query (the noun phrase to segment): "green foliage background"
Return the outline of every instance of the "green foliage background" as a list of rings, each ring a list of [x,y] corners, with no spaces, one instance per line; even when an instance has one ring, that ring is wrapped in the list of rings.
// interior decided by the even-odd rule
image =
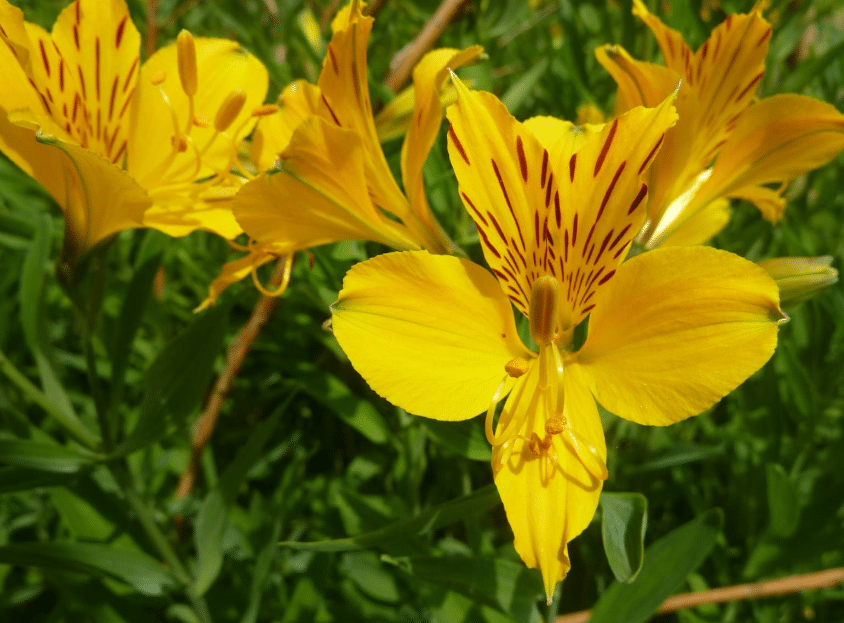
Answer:
[[[512,535],[494,489],[480,420],[443,424],[411,416],[379,399],[357,375],[322,324],[349,265],[384,249],[358,242],[313,250],[313,262],[298,258],[290,288],[261,334],[235,384],[202,461],[197,489],[186,499],[174,502],[175,486],[188,461],[190,429],[226,347],[259,298],[251,283],[234,286],[211,313],[192,314],[229,252],[225,242],[200,232],[179,240],[141,231],[123,233],[110,250],[102,318],[93,342],[99,376],[111,401],[119,439],[136,430],[127,459],[86,455],[46,413],[0,375],[0,564],[0,595],[0,621],[195,621],[204,601],[213,621],[492,621],[534,621],[599,604],[595,621],[645,621],[664,595],[844,566],[844,292],[839,284],[790,312],[772,362],[707,413],[667,428],[640,427],[606,414],[611,492],[639,492],[648,499],[645,565],[634,583],[617,586],[603,547],[601,515],[571,546],[572,570],[549,613],[537,572],[525,569],[512,547]],[[461,74],[499,95],[519,119],[544,113],[572,119],[585,101],[610,112],[615,85],[591,53],[601,43],[622,43],[636,58],[659,58],[653,37],[631,14],[631,2],[480,0],[467,4],[439,41],[444,46],[484,45],[489,58]],[[62,235],[61,215],[45,193],[5,159],[0,166],[0,367],[10,362],[61,408],[72,409],[90,430],[97,430],[83,355],[82,329],[52,270]],[[181,27],[200,35],[234,37],[266,63],[271,77],[270,99],[292,78],[315,79],[323,56],[304,36],[298,16],[309,10],[319,19],[328,2],[289,0],[159,0],[160,43],[171,42]],[[832,254],[839,269],[844,258],[844,157],[792,184],[785,219],[772,227],[749,205],[737,205],[733,221],[714,244],[751,258]],[[844,12],[835,0],[773,1],[766,13],[775,28],[760,95],[799,91],[844,108]],[[682,622],[844,620],[844,590],[840,588],[689,610],[657,619]],[[369,50],[370,86],[376,102],[390,99],[383,82],[390,60],[421,28],[439,3],[387,0],[378,13]],[[476,232],[460,204],[443,141],[437,143],[424,171],[431,203],[451,236],[482,262]],[[697,47],[726,14],[750,9],[750,2],[682,0],[651,7]],[[612,527],[626,530],[633,567],[641,534],[641,497],[619,496],[621,507],[602,504],[612,551]],[[188,579],[173,576],[142,524],[144,507],[184,565]],[[65,3],[18,0],[29,20],[49,27]],[[342,539],[382,530],[366,538],[303,547],[282,543]],[[159,263],[166,278],[160,298],[148,294]],[[130,9],[143,36],[146,5],[130,0]],[[117,360],[125,369],[125,384],[110,375]],[[385,146],[397,169],[400,141]]]

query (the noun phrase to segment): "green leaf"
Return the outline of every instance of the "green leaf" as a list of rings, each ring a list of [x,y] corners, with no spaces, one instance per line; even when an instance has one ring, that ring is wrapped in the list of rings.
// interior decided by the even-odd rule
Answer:
[[[800,519],[800,507],[797,496],[795,485],[782,467],[776,464],[768,464],[766,469],[767,485],[767,493],[769,512],[769,531],[774,536],[784,538],[792,535],[796,529]]]
[[[347,424],[374,443],[385,443],[390,437],[390,430],[380,412],[368,401],[361,398],[352,392],[346,384],[336,377],[323,371],[315,372],[310,370],[296,377],[301,383],[301,389],[328,408]]]
[[[12,465],[0,468],[0,494],[17,492],[26,490],[64,485],[72,481],[75,477],[72,473],[54,472],[47,472],[40,469]]]
[[[712,509],[674,530],[646,549],[642,567],[636,580],[629,584],[613,583],[601,597],[592,611],[590,623],[642,623],[650,618],[666,598],[670,596],[681,586],[687,575],[698,567],[710,552],[720,531],[723,519],[721,509]]]
[[[394,576],[387,570],[374,552],[362,551],[344,553],[341,558],[340,569],[367,595],[382,602],[394,604],[400,600],[400,593]]]
[[[777,91],[783,93],[801,93],[811,81],[822,75],[826,68],[836,61],[840,61],[844,52],[844,41],[841,41],[822,55],[799,63],[784,76],[781,84],[777,86]]]
[[[635,579],[642,566],[644,554],[644,539],[647,526],[647,500],[643,495],[635,493],[613,493],[603,492],[600,499],[602,539],[605,552],[609,563],[615,577],[619,582],[630,583]]]
[[[548,68],[549,62],[547,58],[543,58],[528,70],[515,82],[510,87],[504,94],[501,99],[511,114],[515,114],[525,100],[530,94],[535,92],[535,88]]]
[[[0,439],[0,462],[23,467],[58,473],[74,473],[92,462],[92,458],[69,448],[56,444],[15,439]]]
[[[705,460],[723,454],[724,450],[723,446],[709,446],[693,444],[676,444],[670,448],[661,456],[638,466],[631,466],[628,471],[635,472],[645,472],[676,467],[690,463]]]
[[[198,555],[193,589],[200,595],[207,591],[219,574],[223,560],[223,536],[230,511],[239,490],[249,471],[263,456],[263,450],[280,418],[296,395],[295,389],[288,397],[271,415],[268,419],[256,425],[232,462],[223,473],[216,486],[205,499],[196,519],[194,537]],[[292,437],[288,443],[295,444],[298,437]]]
[[[152,286],[155,275],[162,261],[163,251],[160,251],[145,259],[136,269],[123,300],[114,333],[114,337],[111,346],[111,399],[113,408],[117,406],[121,400],[126,368],[132,345],[152,290]]]
[[[279,543],[280,546],[299,550],[325,552],[349,551],[376,547],[395,540],[412,538],[490,509],[501,502],[494,484],[490,484],[475,491],[470,494],[441,504],[414,517],[399,521],[378,530],[348,538],[311,542],[303,542],[287,541]]]
[[[0,546],[0,563],[29,567],[30,566],[81,572],[108,577],[124,582],[141,594],[154,596],[161,595],[165,589],[174,583],[174,579],[161,566],[159,562],[150,557],[138,552],[120,549],[108,545],[84,543],[22,543],[10,545]]]
[[[138,424],[125,441],[117,449],[117,454],[124,455],[144,447],[165,434],[170,422],[187,420],[199,406],[203,395],[212,376],[215,358],[221,353],[223,340],[225,336],[229,305],[219,305],[201,314],[178,336],[168,344],[147,371],[144,381],[144,392]]]
[[[448,448],[461,456],[476,461],[489,462],[492,456],[491,447],[477,421],[469,420],[458,422],[446,422],[423,418],[422,422],[432,438],[439,444]]]
[[[515,621],[529,621],[536,608],[536,602],[544,596],[544,590],[540,574],[535,570],[528,569],[521,563],[498,558],[493,559],[476,557],[445,556],[447,557],[412,557],[408,559],[413,577],[434,584],[470,597],[476,603],[486,605],[510,614]]]
[[[36,228],[23,265],[19,291],[20,312],[19,316],[25,340],[36,362],[44,392],[52,404],[65,414],[68,419],[76,420],[77,416],[56,372],[52,354],[52,349],[46,338],[49,334],[46,325],[43,304],[43,288],[50,260],[52,221],[45,212],[36,216]]]

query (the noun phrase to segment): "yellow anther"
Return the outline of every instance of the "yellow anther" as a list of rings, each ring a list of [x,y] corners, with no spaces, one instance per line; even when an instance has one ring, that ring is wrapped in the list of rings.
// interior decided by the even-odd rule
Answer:
[[[182,30],[179,34],[176,41],[177,53],[177,62],[179,75],[182,87],[186,95],[192,97],[196,94],[197,88],[197,62],[194,38],[188,30]]]
[[[193,121],[193,125],[202,128],[207,128],[210,126],[211,122],[208,116],[200,113],[194,115]]]
[[[265,104],[253,110],[252,115],[254,117],[258,117],[267,116],[276,113],[279,109],[278,105],[272,104]]]
[[[164,82],[166,78],[166,72],[160,70],[153,75],[151,79],[151,83],[156,86]]]
[[[536,433],[532,433],[530,438],[527,444],[528,449],[534,456],[539,457],[541,454],[543,449],[543,445],[542,441]]]
[[[545,430],[548,435],[556,435],[562,433],[567,428],[567,421],[565,417],[559,416],[561,417],[552,417],[545,421]]]
[[[184,135],[177,136],[171,136],[171,143],[175,148],[179,153],[187,151],[188,145],[187,139]]]
[[[230,126],[240,113],[246,101],[246,95],[244,91],[240,89],[236,89],[229,93],[218,109],[215,119],[214,124],[215,129],[219,132],[223,132]]]
[[[555,278],[548,276],[542,276],[535,281],[531,290],[529,323],[531,336],[538,346],[548,345],[553,341],[556,331],[557,316],[559,300],[559,284]]]
[[[520,357],[516,357],[505,364],[505,370],[510,377],[514,378],[518,378],[525,374],[529,369],[529,363],[524,359]]]

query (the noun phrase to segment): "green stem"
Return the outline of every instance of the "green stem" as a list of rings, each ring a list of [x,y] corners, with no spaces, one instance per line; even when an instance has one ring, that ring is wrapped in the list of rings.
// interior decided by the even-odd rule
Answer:
[[[95,410],[103,439],[103,446],[106,452],[111,452],[114,448],[115,439],[108,406],[101,386],[96,368],[96,362],[93,344],[93,335],[86,325],[83,341],[83,348],[89,386],[94,402]]]
[[[22,393],[39,406],[62,427],[77,441],[88,449],[97,449],[101,443],[100,439],[88,429],[84,425],[75,415],[65,412],[54,405],[41,390],[26,378],[8,359],[2,351],[0,351],[0,372],[13,383]]]
[[[136,491],[132,482],[127,466],[119,464],[114,466],[113,473],[123,489],[126,498],[136,515],[142,528],[161,558],[167,564],[178,581],[183,585],[186,594],[193,606],[195,613],[202,623],[211,623],[210,611],[203,597],[195,592],[191,576],[174,551],[154,519],[151,511]]]

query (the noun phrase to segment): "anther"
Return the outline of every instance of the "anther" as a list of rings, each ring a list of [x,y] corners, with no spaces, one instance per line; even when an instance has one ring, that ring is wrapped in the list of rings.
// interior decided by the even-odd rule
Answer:
[[[187,139],[184,135],[177,136],[171,136],[171,143],[175,148],[179,153],[187,151],[188,145]]]
[[[516,357],[505,364],[504,368],[508,375],[513,378],[518,378],[525,374],[529,369],[529,365],[527,361],[520,357]]]
[[[531,336],[538,346],[543,346],[549,344],[553,341],[556,331],[557,316],[559,299],[559,284],[555,278],[548,276],[542,276],[535,281],[531,290],[529,323]]]
[[[254,109],[251,113],[253,117],[258,117],[267,116],[276,113],[280,108],[276,105],[272,104],[265,104]]]
[[[211,123],[210,119],[204,114],[199,113],[194,115],[193,125],[202,128],[208,128]]]
[[[218,109],[215,119],[214,124],[215,129],[219,132],[223,132],[230,126],[240,113],[246,100],[246,95],[244,91],[240,89],[236,89],[229,93]]]
[[[196,94],[197,88],[197,62],[194,38],[188,30],[182,30],[179,34],[176,41],[177,51],[177,62],[179,75],[182,87],[186,95],[192,97]]]
[[[164,82],[166,78],[166,72],[160,70],[153,75],[151,79],[151,83],[156,86]]]
[[[559,416],[561,417],[552,417],[545,421],[545,430],[548,435],[557,435],[565,431],[567,425],[567,421],[565,417]]]
[[[539,457],[541,455],[543,447],[542,441],[536,433],[532,433],[527,445],[529,450],[535,457]]]

